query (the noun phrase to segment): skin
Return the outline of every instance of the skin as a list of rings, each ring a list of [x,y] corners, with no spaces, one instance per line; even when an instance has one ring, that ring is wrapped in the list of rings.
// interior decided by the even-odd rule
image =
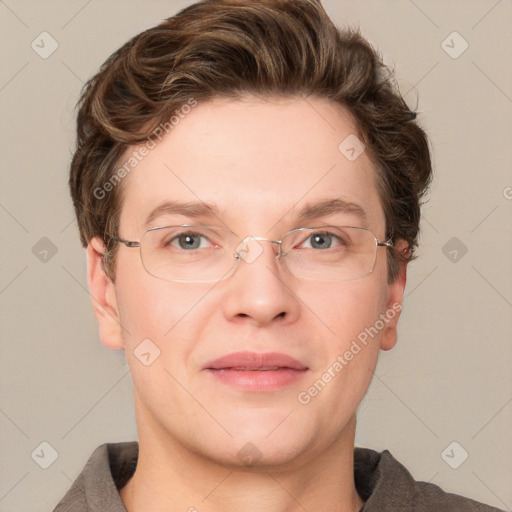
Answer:
[[[143,268],[138,250],[119,246],[115,283],[108,279],[101,268],[102,241],[94,237],[88,247],[88,279],[102,343],[113,349],[123,349],[132,373],[140,453],[135,475],[120,493],[128,512],[166,510],[295,512],[300,510],[331,511],[358,511],[363,503],[356,491],[353,478],[353,451],[357,408],[366,393],[381,350],[389,350],[396,344],[398,313],[385,326],[307,406],[297,401],[298,393],[307,389],[346,351],[357,336],[402,299],[405,283],[405,265],[394,283],[387,283],[386,248],[379,247],[374,272],[362,278],[339,283],[302,280],[290,275],[275,256],[275,244],[262,243],[263,253],[251,264],[243,262],[232,276],[216,284],[167,282],[149,275]],[[123,180],[124,196],[119,235],[128,240],[140,240],[147,214],[160,202],[171,199],[214,202],[220,207],[220,219],[192,219],[179,215],[165,215],[155,219],[151,226],[200,222],[226,227],[243,237],[250,235],[278,239],[286,232],[299,226],[295,216],[304,203],[339,197],[359,205],[366,211],[366,223],[352,214],[340,213],[311,221],[312,225],[332,224],[361,226],[371,229],[381,241],[385,239],[385,220],[375,182],[375,172],[367,150],[351,163],[337,148],[341,141],[358,130],[346,109],[319,98],[260,99],[247,96],[240,100],[216,99],[199,105]],[[287,353],[309,367],[306,377],[286,388],[268,393],[241,391],[218,381],[202,369],[206,362],[229,353],[242,351]],[[150,366],[144,366],[134,355],[135,348],[148,337],[162,352]],[[257,460],[249,467],[236,455],[248,442],[258,448]]]

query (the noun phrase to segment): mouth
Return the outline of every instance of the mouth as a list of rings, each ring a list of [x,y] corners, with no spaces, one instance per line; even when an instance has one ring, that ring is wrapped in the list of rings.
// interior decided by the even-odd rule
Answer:
[[[203,369],[209,373],[214,379],[224,384],[246,391],[272,391],[288,387],[302,378],[310,369],[304,364],[288,355],[279,353],[265,353],[239,352],[228,355],[207,363]]]
[[[220,370],[224,370],[226,369],[230,370],[243,371],[274,371],[279,370],[284,367],[274,366],[276,367],[232,367],[220,368]],[[216,369],[214,368],[209,368],[212,369]]]

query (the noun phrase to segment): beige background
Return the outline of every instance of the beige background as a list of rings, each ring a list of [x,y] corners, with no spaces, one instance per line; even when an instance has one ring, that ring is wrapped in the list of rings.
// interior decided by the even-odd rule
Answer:
[[[388,63],[395,63],[401,87],[413,108],[419,94],[420,120],[428,131],[433,145],[436,179],[423,218],[420,257],[410,268],[399,342],[394,351],[383,353],[371,388],[360,409],[357,444],[380,450],[387,449],[408,467],[415,477],[510,511],[512,507],[512,257],[512,202],[511,143],[512,95],[511,38],[512,2],[508,0],[325,1],[326,8],[338,24],[353,23],[382,51]],[[0,268],[1,335],[1,374],[0,419],[2,464],[0,483],[0,511],[50,511],[74,480],[94,449],[101,443],[136,439],[129,372],[121,353],[109,351],[100,344],[85,281],[85,254],[80,245],[67,188],[67,170],[74,141],[74,105],[83,82],[128,38],[191,3],[187,1],[5,0],[0,1],[1,32],[0,107],[2,112],[0,218],[3,263]],[[45,60],[31,48],[31,43],[45,30],[58,42],[58,49]],[[30,455],[44,441],[59,453],[57,460],[45,470]],[[440,456],[453,440],[460,444],[449,454],[455,463],[466,450],[470,457],[454,470]],[[452,54],[470,46],[456,59],[447,54],[441,43],[455,30],[461,35],[447,38]],[[46,236],[58,251],[42,262],[36,255],[49,247]]]

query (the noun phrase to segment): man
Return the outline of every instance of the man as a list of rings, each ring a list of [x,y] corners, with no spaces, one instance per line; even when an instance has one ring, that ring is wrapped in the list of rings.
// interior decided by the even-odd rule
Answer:
[[[357,408],[369,387],[380,350],[390,350],[396,342],[407,267],[417,245],[419,203],[432,177],[427,137],[391,83],[389,73],[368,43],[355,31],[338,32],[317,0],[208,0],[193,5],[157,26],[138,35],[111,56],[84,88],[78,116],[78,146],[71,165],[70,186],[88,262],[88,279],[102,343],[111,348],[124,350],[133,377],[138,443],[108,444],[98,448],[56,511],[275,511],[498,510],[415,480],[391,454],[354,447]]]

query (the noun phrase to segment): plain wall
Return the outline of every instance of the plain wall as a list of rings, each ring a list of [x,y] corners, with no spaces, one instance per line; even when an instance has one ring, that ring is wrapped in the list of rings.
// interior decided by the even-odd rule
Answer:
[[[436,177],[423,212],[419,257],[410,267],[397,347],[381,355],[374,381],[359,411],[357,444],[379,450],[387,449],[406,466],[417,480],[431,481],[447,490],[508,510],[512,510],[512,255],[512,172],[512,132],[511,1],[470,0],[428,1],[325,0],[324,5],[337,24],[356,25],[382,52],[387,63],[395,65],[401,90],[428,132],[433,150]],[[131,382],[123,355],[101,346],[86,284],[86,264],[67,187],[68,166],[74,145],[74,106],[82,85],[112,52],[129,38],[193,2],[188,1],[8,0],[0,3],[1,44],[0,105],[2,114],[0,215],[2,259],[0,270],[1,333],[0,408],[2,463],[0,478],[0,511],[50,511],[69,488],[94,449],[102,443],[136,439]],[[44,441],[58,451],[58,457],[48,469],[42,469],[30,455]],[[45,30],[58,42],[58,49],[44,60],[30,45]],[[453,456],[460,457],[462,448],[470,455],[458,469],[452,469],[441,455],[453,441],[458,442]],[[453,59],[467,41],[467,51]]]

